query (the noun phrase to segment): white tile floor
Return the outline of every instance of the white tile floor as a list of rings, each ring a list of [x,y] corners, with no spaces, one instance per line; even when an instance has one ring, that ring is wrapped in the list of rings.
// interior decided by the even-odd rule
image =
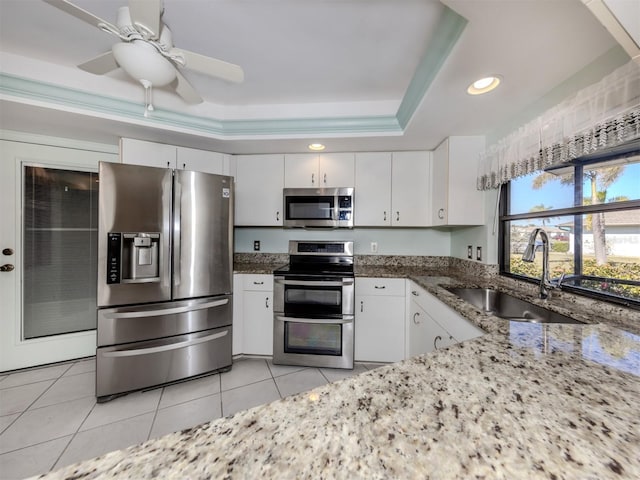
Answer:
[[[95,398],[95,361],[94,358],[18,372],[0,376],[0,479],[7,480],[40,474],[78,461],[87,459],[202,423],[356,374],[379,365],[357,364],[353,371],[273,365],[270,360],[251,358],[236,359],[230,372],[213,375],[144,392],[134,393],[97,405]]]

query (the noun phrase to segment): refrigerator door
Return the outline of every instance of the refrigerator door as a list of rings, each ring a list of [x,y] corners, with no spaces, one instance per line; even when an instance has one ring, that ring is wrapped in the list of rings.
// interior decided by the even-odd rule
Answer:
[[[97,305],[102,307],[171,300],[170,262],[172,181],[172,171],[167,169],[101,162],[99,168],[98,271],[98,286]]]
[[[174,176],[173,288],[173,300],[232,293],[232,281],[233,187],[232,177],[181,170],[176,170]]]

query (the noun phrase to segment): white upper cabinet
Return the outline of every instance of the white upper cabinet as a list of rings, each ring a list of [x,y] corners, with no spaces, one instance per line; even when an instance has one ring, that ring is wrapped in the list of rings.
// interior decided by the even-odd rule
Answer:
[[[354,183],[354,153],[315,154],[285,154],[285,169],[284,184],[286,188],[313,188],[336,187],[352,187]]]
[[[319,179],[321,187],[353,187],[355,182],[355,153],[329,153],[319,155]]]
[[[431,151],[413,151],[411,152],[381,152],[357,153],[355,163],[355,209],[354,220],[356,226],[377,226],[422,227],[431,225],[431,185],[430,181],[431,165]]]
[[[225,169],[225,155],[221,153],[207,151],[183,147],[177,147],[176,158],[176,168],[186,170],[218,174],[226,174]]]
[[[235,217],[235,225],[242,226],[282,226],[282,219],[284,171],[284,155],[280,154],[270,155],[242,155],[236,156]]]
[[[175,168],[176,164],[176,147],[174,146],[126,138],[120,138],[120,157],[122,163],[163,168]]]
[[[228,156],[221,153],[176,146],[125,138],[120,139],[120,158],[123,163],[156,167],[188,170],[216,174],[228,174]]]
[[[355,153],[355,187],[354,191],[355,197],[354,204],[355,208],[354,221],[355,226],[391,226],[391,160],[392,154],[388,152],[372,152],[370,153]]]
[[[481,136],[463,136],[459,137],[450,137],[440,144],[433,154],[432,209],[432,217],[433,225],[479,225],[484,224],[484,202],[483,193],[476,188],[478,157],[485,147],[485,138]]]
[[[431,225],[431,152],[425,151],[413,151],[409,152],[393,152],[392,157],[391,188],[391,225],[401,227],[419,227]],[[357,209],[355,215],[358,216]]]

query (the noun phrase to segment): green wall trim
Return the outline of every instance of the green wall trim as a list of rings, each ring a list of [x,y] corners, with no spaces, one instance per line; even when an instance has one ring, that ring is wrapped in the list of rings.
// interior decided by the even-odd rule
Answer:
[[[402,130],[395,116],[367,116],[249,120],[221,120],[181,113],[156,107],[148,117],[143,117],[144,107],[143,103],[137,103],[16,76],[0,72],[0,95],[29,100],[35,100],[64,108],[71,107],[95,113],[111,115],[156,127],[175,127],[222,138],[232,138],[242,136],[272,136],[296,134],[300,135],[381,133],[402,135]]]
[[[398,110],[396,117],[402,129],[406,128],[409,122],[450,53],[460,37],[468,22],[465,18],[459,15],[449,8],[445,6],[443,13],[427,49],[411,81]]]

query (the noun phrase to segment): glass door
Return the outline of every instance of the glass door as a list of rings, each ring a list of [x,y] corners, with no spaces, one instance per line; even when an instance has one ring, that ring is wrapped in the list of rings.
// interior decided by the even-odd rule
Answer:
[[[97,172],[64,169],[23,164],[23,226],[23,339],[29,339],[91,330],[96,328],[97,205],[98,181]]]
[[[0,265],[12,265],[13,269],[0,271],[0,332],[0,372],[95,355],[96,341],[95,323],[96,319],[95,292],[97,257],[96,253],[97,169],[99,161],[118,161],[116,146],[112,152],[102,152],[40,145],[2,140],[0,144],[0,208]]]

